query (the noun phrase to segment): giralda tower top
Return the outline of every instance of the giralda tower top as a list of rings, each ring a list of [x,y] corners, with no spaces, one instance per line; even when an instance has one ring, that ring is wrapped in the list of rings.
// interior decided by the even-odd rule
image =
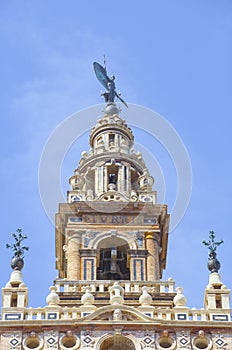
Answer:
[[[108,79],[105,68],[94,62],[95,73],[107,90],[104,94],[106,105],[104,113],[92,129],[90,135],[90,152],[83,152],[78,166],[70,180],[71,189],[68,193],[68,204],[60,204],[59,211],[56,217],[56,245],[57,267],[59,271],[59,277],[72,281],[95,281],[100,280],[109,282],[113,280],[130,281],[156,281],[160,279],[166,263],[166,257],[169,221],[166,205],[156,204],[156,192],[152,190],[154,181],[147,168],[140,153],[132,149],[134,138],[131,130],[120,116],[118,108],[114,102],[114,97],[119,97],[122,102],[127,105],[115,91],[114,77]]]

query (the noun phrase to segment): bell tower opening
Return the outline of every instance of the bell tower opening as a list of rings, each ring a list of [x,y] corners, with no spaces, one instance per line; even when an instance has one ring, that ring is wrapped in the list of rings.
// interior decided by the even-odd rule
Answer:
[[[129,246],[123,239],[114,237],[109,237],[111,238],[103,239],[100,243],[98,249],[99,250],[98,257],[97,280],[126,280],[130,279],[130,271],[128,267],[128,262],[127,253]]]

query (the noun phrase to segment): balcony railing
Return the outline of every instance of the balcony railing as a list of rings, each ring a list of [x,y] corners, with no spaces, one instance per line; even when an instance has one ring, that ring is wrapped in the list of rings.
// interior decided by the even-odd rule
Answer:
[[[115,281],[109,280],[85,281],[67,281],[63,280],[55,280],[55,284],[57,288],[58,293],[66,292],[64,293],[79,292],[84,292],[86,286],[91,286],[91,292],[98,292],[103,293],[108,292],[109,287],[112,286]],[[137,281],[126,281],[120,280],[120,284],[124,289],[125,293],[142,293],[142,287],[147,285],[150,293],[172,294],[174,293],[175,283],[171,278],[169,281],[157,281],[153,282]]]

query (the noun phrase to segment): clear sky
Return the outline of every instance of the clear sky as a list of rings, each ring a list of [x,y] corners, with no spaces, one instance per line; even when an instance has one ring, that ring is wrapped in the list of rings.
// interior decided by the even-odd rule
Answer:
[[[222,265],[221,272],[223,283],[232,288],[231,265],[231,205],[232,191],[231,178],[232,168],[231,161],[232,143],[231,139],[232,23],[232,4],[230,0],[160,1],[97,1],[93,2],[73,1],[10,1],[2,0],[0,4],[1,86],[0,102],[1,108],[1,123],[0,132],[1,192],[0,285],[4,286],[9,279],[11,252],[6,250],[5,244],[11,240],[10,234],[20,227],[27,235],[30,249],[25,258],[24,280],[29,289],[29,306],[43,306],[50,286],[56,276],[54,227],[48,218],[41,203],[38,182],[39,162],[44,145],[53,131],[64,119],[80,110],[102,102],[100,95],[101,87],[93,74],[92,61],[102,62],[103,54],[107,56],[108,73],[116,75],[116,84],[127,102],[144,106],[157,112],[171,123],[180,136],[188,151],[192,166],[193,182],[191,201],[183,219],[169,237],[168,258],[164,279],[171,276],[184,290],[189,307],[203,307],[204,289],[208,282],[207,251],[200,241],[207,239],[209,230],[215,230],[219,239],[224,239],[225,244],[220,247],[218,256]],[[135,127],[134,132],[137,142],[144,145],[145,149],[153,153],[162,170],[166,186],[165,200],[171,213],[177,189],[175,169],[168,152],[157,142]],[[65,156],[61,171],[63,193],[69,188],[68,179],[77,165],[82,151],[89,148],[87,131]],[[92,126],[96,123],[97,115],[93,115]]]

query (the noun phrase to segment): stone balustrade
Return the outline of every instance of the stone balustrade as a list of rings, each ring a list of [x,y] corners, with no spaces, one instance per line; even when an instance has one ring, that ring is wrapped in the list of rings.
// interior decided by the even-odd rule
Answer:
[[[113,285],[114,281],[108,280],[86,281],[66,281],[62,280],[56,280],[55,283],[58,293],[67,292],[83,292],[86,286],[91,286],[91,292],[97,292],[101,293],[108,292],[109,287]],[[167,281],[148,282],[142,281],[120,281],[120,285],[124,288],[125,293],[141,293],[143,285],[149,287],[149,292],[154,293],[175,293],[174,290],[175,284],[173,280]]]

